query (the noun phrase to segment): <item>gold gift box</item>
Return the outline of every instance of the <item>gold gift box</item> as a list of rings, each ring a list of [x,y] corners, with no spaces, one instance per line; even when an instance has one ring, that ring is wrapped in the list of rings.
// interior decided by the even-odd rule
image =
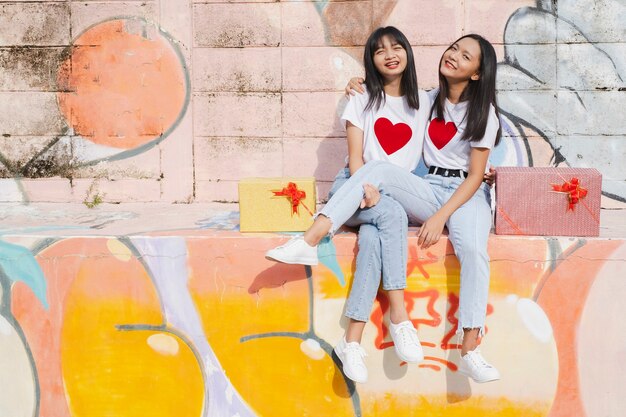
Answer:
[[[315,178],[311,177],[304,178],[247,178],[240,180],[238,185],[240,218],[240,232],[280,232],[305,231],[312,224],[316,206]],[[298,196],[302,197],[301,191],[306,195],[298,201]],[[292,197],[295,197],[295,204],[292,204]]]

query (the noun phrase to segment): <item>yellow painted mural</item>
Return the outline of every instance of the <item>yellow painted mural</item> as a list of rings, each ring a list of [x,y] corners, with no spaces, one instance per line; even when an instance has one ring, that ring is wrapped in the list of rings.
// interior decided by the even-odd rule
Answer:
[[[425,350],[425,361],[417,365],[402,363],[395,355],[387,327],[388,302],[380,293],[363,338],[371,381],[356,385],[342,375],[331,348],[343,334],[346,324],[342,313],[354,270],[355,237],[343,233],[334,238],[338,264],[346,279],[345,285],[337,274],[325,266],[276,265],[264,259],[264,251],[282,240],[279,236],[242,234],[226,231],[201,235],[190,231],[193,237],[153,236],[126,238],[62,238],[43,246],[35,237],[29,243],[3,243],[2,278],[2,305],[3,326],[15,328],[12,344],[24,347],[32,370],[15,375],[39,416],[362,416],[495,416],[596,417],[584,410],[609,410],[613,405],[591,399],[598,388],[581,377],[595,372],[577,355],[596,343],[581,336],[581,324],[599,315],[599,301],[612,299],[607,286],[599,284],[625,266],[623,241],[602,239],[493,237],[489,244],[492,278],[483,352],[503,373],[501,381],[478,385],[457,373],[458,347],[455,337],[459,265],[445,239],[425,252],[415,250],[415,236],[410,236],[409,285],[404,298]],[[10,278],[28,271],[11,268],[12,251],[31,256],[42,274],[30,280]],[[609,370],[613,353],[624,341],[609,335],[612,342],[597,365]],[[11,361],[4,356],[0,360],[0,379]],[[0,399],[5,410],[19,410],[9,399]],[[607,334],[621,330],[619,321],[611,321]],[[607,378],[619,382],[621,377],[609,371]],[[624,306],[614,305],[613,314],[622,314]],[[41,298],[42,281],[46,289]]]

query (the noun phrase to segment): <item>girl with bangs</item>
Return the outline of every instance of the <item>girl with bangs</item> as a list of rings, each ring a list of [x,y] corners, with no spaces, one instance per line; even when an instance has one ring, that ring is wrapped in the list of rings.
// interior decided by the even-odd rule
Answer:
[[[349,101],[341,117],[346,127],[348,147],[347,165],[337,174],[329,196],[331,201],[347,181],[369,163],[376,161],[388,163],[409,175],[417,166],[422,154],[424,132],[429,113],[429,100],[425,92],[418,89],[413,53],[407,38],[396,27],[384,27],[374,31],[367,40],[363,58],[366,77],[364,94]],[[358,184],[359,201],[347,217],[341,220],[332,231],[344,224],[354,227],[359,226],[356,269],[345,312],[348,322],[347,332],[334,350],[342,364],[344,374],[354,382],[367,382],[367,369],[363,360],[365,353],[360,344],[363,330],[371,311],[381,280],[390,302],[390,331],[398,357],[403,361],[414,363],[423,360],[423,354],[416,330],[409,318],[404,301],[404,289],[406,285],[407,243],[408,220],[405,209],[390,196],[379,194],[377,188],[369,184]],[[267,258],[281,262],[316,265],[318,261],[316,246],[329,229],[320,238],[307,244],[304,240],[292,240],[284,246],[268,252]],[[305,244],[308,251],[291,255],[283,250],[294,244]]]

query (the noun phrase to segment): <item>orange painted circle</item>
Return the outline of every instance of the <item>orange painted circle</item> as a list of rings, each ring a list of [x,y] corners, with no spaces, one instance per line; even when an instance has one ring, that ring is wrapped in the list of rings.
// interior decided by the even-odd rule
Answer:
[[[185,105],[187,85],[184,66],[168,38],[157,28],[142,20],[122,19],[104,22],[87,30],[76,39],[69,56],[60,67],[58,77],[59,86],[62,92],[58,93],[59,107],[76,134],[97,144],[124,149],[131,149],[152,141],[166,132],[178,120]]]

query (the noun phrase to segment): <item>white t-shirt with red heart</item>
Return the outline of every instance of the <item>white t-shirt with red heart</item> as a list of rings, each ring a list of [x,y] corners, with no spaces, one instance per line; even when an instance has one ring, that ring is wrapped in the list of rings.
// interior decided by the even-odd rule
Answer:
[[[444,109],[444,119],[436,118],[434,112],[427,126],[424,145],[424,162],[428,167],[433,166],[449,169],[460,169],[468,172],[471,148],[492,148],[495,143],[496,135],[499,128],[499,121],[493,104],[490,108],[490,112],[484,136],[480,141],[473,141],[461,140],[467,124],[467,101],[453,104],[446,98]]]
[[[387,161],[411,171],[416,168],[422,155],[424,133],[430,110],[430,101],[426,92],[419,90],[420,109],[416,110],[409,107],[407,100],[403,97],[395,97],[387,95],[384,103],[377,109],[372,108],[365,110],[369,97],[367,92],[350,97],[341,117],[344,122],[348,121],[364,132],[363,146],[363,158],[366,163],[372,160],[380,160]]]

